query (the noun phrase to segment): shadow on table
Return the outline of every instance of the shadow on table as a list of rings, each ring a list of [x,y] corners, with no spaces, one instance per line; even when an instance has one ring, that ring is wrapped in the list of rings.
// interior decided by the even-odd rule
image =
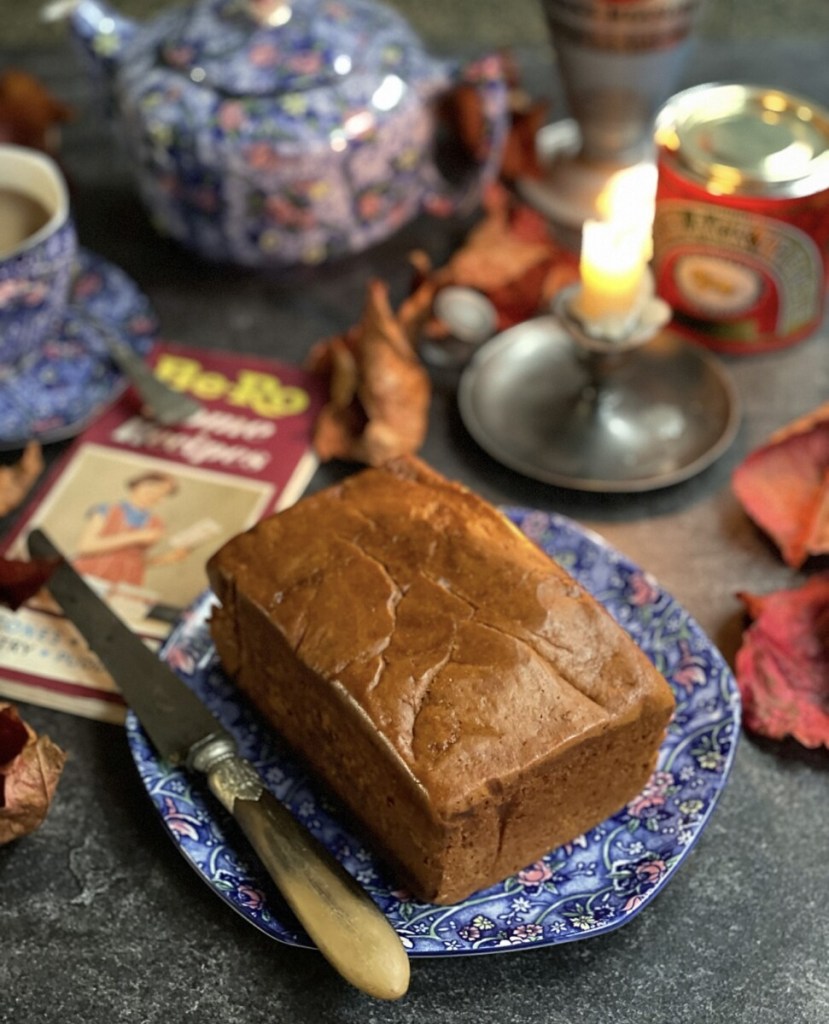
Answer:
[[[781,740],[770,739],[743,729],[743,737],[755,748],[782,761],[802,763],[814,769],[829,771],[829,748],[824,747],[810,748],[804,746],[791,737]]]

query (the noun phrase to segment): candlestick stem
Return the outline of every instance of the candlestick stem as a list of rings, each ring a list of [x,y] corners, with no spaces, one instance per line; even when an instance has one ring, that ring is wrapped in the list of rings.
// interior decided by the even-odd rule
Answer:
[[[556,70],[571,116],[540,129],[535,147],[544,172],[541,178],[526,177],[517,183],[523,198],[549,217],[564,243],[577,248],[578,234],[585,219],[597,217],[597,200],[609,178],[621,169],[652,158],[654,120],[659,109],[676,88],[692,43],[693,26],[702,0],[539,0],[548,24]]]

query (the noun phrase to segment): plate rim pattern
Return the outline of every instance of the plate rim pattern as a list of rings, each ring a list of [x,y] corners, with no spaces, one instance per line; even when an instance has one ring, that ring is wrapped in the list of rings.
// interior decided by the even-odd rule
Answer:
[[[726,661],[692,617],[653,578],[610,545],[599,534],[558,513],[504,505],[502,512],[598,598],[663,672],[677,695],[677,710],[660,751],[657,768],[643,792],[607,821],[500,883],[450,907],[416,903],[387,881],[371,854],[350,831],[345,813],[315,790],[313,781],[220,670],[206,624],[214,596],[205,590],[162,646],[161,656],[208,704],[263,775],[266,784],[366,888],[390,919],[411,957],[485,954],[562,944],[613,931],[636,917],[672,879],[703,833],[729,777],[740,732],[741,708],[737,684]],[[284,908],[270,905],[269,883],[229,816],[208,794],[200,779],[160,761],[133,712],[127,712],[127,740],[139,774],[165,828],[189,863],[222,899],[265,934],[289,945],[313,949],[312,943]]]

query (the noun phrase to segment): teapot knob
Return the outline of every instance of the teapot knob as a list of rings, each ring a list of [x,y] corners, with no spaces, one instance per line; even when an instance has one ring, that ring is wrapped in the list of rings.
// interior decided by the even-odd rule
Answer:
[[[262,26],[277,27],[284,25],[291,19],[292,11],[289,0],[246,0],[245,7],[250,17]]]

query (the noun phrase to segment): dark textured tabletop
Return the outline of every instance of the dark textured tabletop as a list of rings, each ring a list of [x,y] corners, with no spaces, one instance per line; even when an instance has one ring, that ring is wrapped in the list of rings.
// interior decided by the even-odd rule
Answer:
[[[519,1024],[818,1024],[829,1019],[829,760],[824,752],[742,736],[730,781],[704,834],[673,880],[646,910],[617,932],[558,947],[489,957],[416,960],[409,994],[398,1005],[373,1002],[339,980],[317,953],[289,948],[261,935],[208,891],[167,839],[141,785],[120,728],[25,705],[24,714],[37,729],[48,733],[70,754],[53,808],[41,830],[0,850],[0,1023],[153,1024],[163,1022],[464,1022]],[[829,362],[825,332],[778,353],[724,360],[744,403],[744,418],[734,446],[717,463],[687,483],[642,495],[588,495],[537,484],[494,463],[466,434],[457,414],[452,380],[437,380],[424,459],[496,502],[555,510],[595,529],[659,580],[699,622],[730,660],[743,626],[737,590],[761,593],[800,582],[806,574],[786,569],[772,545],[748,522],[730,490],[730,473],[746,453],[774,429],[829,398]],[[300,360],[314,340],[351,325],[359,313],[368,277],[382,274],[399,298],[409,283],[402,256],[417,244],[443,259],[457,242],[464,226],[424,220],[362,257],[291,279],[206,266],[154,234],[136,198],[128,169],[93,103],[71,52],[59,41],[0,53],[0,66],[14,63],[39,75],[79,110],[65,134],[61,158],[70,181],[81,243],[122,266],[152,299],[167,337],[186,343]],[[829,64],[825,36],[778,39],[701,40],[685,73],[685,85],[722,78],[781,86],[829,105]],[[561,112],[557,80],[545,46],[518,50],[528,85]],[[325,466],[311,485],[315,489],[343,470]]]

